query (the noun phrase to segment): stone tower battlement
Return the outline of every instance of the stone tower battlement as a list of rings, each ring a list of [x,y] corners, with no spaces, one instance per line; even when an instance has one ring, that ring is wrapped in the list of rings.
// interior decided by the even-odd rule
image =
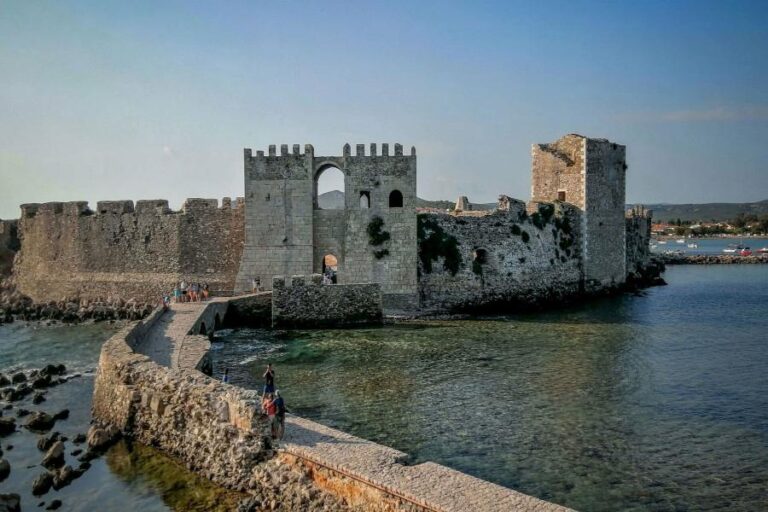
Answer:
[[[291,146],[285,144],[269,146],[267,152],[244,149],[244,160],[246,215],[245,248],[235,291],[251,290],[254,281],[261,287],[269,289],[274,275],[323,273],[325,256],[332,255],[338,263],[337,275],[339,283],[381,283],[384,295],[391,300],[417,300],[416,226],[416,150],[412,147],[409,154],[404,154],[402,145],[382,144],[355,144],[354,155],[351,144],[343,145],[341,156],[317,156],[311,144]],[[321,209],[318,200],[318,179],[326,170],[336,168],[344,175],[344,207],[340,209]],[[387,239],[371,246],[369,228],[374,221]]]

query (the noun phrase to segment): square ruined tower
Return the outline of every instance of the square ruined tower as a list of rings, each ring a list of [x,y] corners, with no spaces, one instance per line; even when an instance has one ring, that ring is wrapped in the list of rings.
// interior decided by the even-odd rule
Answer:
[[[315,156],[313,147],[294,145],[290,153],[287,145],[281,145],[279,155],[275,146],[270,146],[268,152],[245,150],[244,160],[245,180],[245,245],[235,292],[249,291],[254,278],[267,290],[271,287],[272,277],[278,275],[302,275],[323,272],[325,256],[333,256],[337,263],[337,283],[381,283],[385,305],[393,307],[413,307],[418,303],[417,283],[416,155],[414,147],[407,156],[400,144],[395,144],[392,155],[388,144],[383,144],[379,155],[376,144],[371,144],[367,156],[364,145],[358,144],[354,155],[346,143],[341,156]],[[345,198],[343,209],[320,209],[318,202],[317,180],[322,173],[331,168],[338,168],[344,175]],[[376,238],[368,232],[377,227],[380,234],[389,240],[374,242]]]
[[[532,201],[552,202],[557,201],[571,203],[582,210],[583,243],[581,248],[584,278],[588,288],[598,283],[603,286],[619,285],[626,280],[626,246],[625,199],[626,147],[603,139],[594,139],[575,134],[569,134],[550,144],[534,144],[532,148]]]

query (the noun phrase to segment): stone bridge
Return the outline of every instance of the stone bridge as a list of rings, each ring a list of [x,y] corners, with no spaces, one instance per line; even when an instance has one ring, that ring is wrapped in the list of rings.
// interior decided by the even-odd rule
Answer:
[[[220,485],[239,490],[249,490],[258,485],[252,475],[269,458],[279,460],[307,476],[307,485],[335,495],[345,503],[362,510],[455,512],[478,511],[563,511],[567,509],[431,462],[407,466],[407,454],[345,433],[294,415],[287,415],[285,438],[276,452],[271,451],[266,434],[267,425],[259,410],[260,398],[256,392],[222,383],[203,374],[200,370],[210,369],[208,335],[224,322],[232,300],[264,300],[257,294],[250,298],[218,299],[203,303],[173,305],[168,311],[158,309],[150,317],[123,330],[105,343],[102,349],[94,394],[93,409],[95,421],[116,426],[143,443],[157,446],[184,462],[187,466]]]

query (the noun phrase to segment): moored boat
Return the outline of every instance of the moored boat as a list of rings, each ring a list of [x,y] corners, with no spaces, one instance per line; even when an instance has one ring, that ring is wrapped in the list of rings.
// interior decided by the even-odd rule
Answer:
[[[740,255],[743,256],[751,256],[752,254],[752,252],[750,248],[748,247],[743,247],[739,252]]]

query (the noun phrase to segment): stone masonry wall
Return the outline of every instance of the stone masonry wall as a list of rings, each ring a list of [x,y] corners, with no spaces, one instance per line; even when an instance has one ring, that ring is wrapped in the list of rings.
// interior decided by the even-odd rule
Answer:
[[[18,231],[17,233],[18,221],[14,220],[0,220],[0,279],[10,274],[13,264],[14,257],[19,248]]]
[[[382,309],[382,296],[380,284],[375,283],[335,285],[321,285],[322,275],[314,274],[310,276],[274,277],[272,283],[272,326],[278,328],[329,327],[381,323],[383,318]]]
[[[626,264],[628,273],[641,273],[644,267],[650,263],[651,257],[650,245],[652,217],[652,212],[641,207],[636,207],[628,210],[625,218],[626,226]]]
[[[260,415],[260,402],[256,393],[221,383],[194,370],[173,370],[159,365],[133,350],[162,312],[159,308],[147,320],[125,328],[107,341],[102,348],[93,396],[93,416],[97,422],[118,427],[142,443],[158,447],[181,460],[190,468],[219,484],[237,488],[250,479],[253,468],[265,458],[267,425]]]
[[[182,279],[208,284],[213,292],[232,290],[242,251],[243,239],[243,202],[239,201],[234,205],[226,198],[220,208],[216,199],[188,199],[180,212],[172,212],[164,200],[138,201],[135,206],[132,201],[100,201],[95,211],[90,210],[86,202],[31,204],[23,205],[19,228],[21,247],[14,270],[14,278],[19,291],[37,301],[67,298],[93,299],[111,296],[128,300],[155,301],[172,290],[175,283]]]
[[[449,215],[445,214],[419,214],[420,291],[422,306],[428,308],[455,310],[471,310],[484,306],[527,306],[560,299],[579,293],[582,280],[580,245],[580,211],[566,204],[534,203],[532,216],[517,208],[496,211],[483,217]]]
[[[246,231],[243,259],[238,275],[236,290],[243,291],[250,290],[253,278],[268,290],[274,275],[303,275],[322,272],[323,257],[331,253],[338,260],[338,283],[379,283],[385,296],[401,299],[415,307],[417,286],[415,201],[416,197],[416,158],[414,148],[409,155],[404,155],[402,145],[396,144],[391,155],[388,143],[382,145],[380,155],[376,144],[371,144],[367,155],[363,144],[357,144],[354,156],[348,143],[340,156],[315,156],[312,145],[305,145],[303,154],[299,145],[294,145],[290,154],[287,145],[282,145],[278,156],[276,146],[269,146],[269,152],[245,150]],[[341,210],[321,210],[317,202],[317,178],[329,168],[338,168],[345,175],[345,207]],[[369,225],[377,218],[383,221],[382,230],[389,234],[389,240],[374,246],[369,243]],[[402,206],[390,207],[390,194],[396,191],[402,195]],[[368,207],[361,206],[360,195],[365,194],[370,200]]]

